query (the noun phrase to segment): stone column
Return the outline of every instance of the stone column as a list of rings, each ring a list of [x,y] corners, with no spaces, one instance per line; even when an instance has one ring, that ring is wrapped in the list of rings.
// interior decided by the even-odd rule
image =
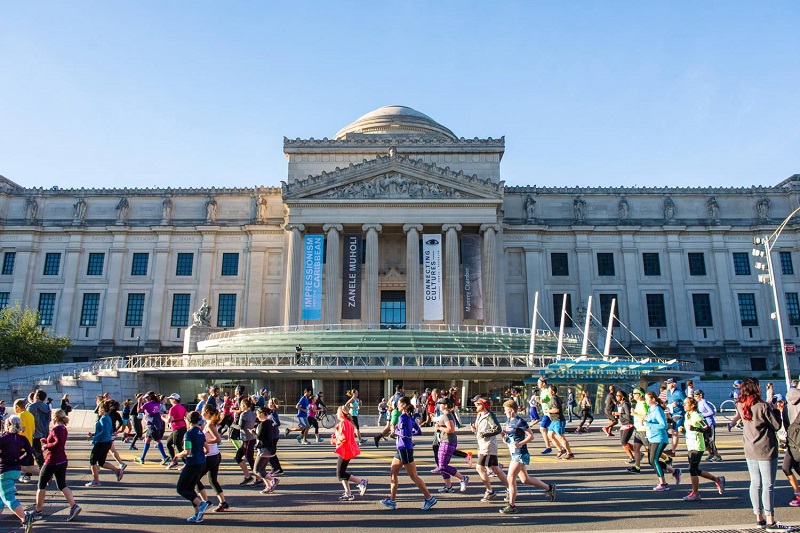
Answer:
[[[378,278],[379,258],[378,235],[382,230],[381,224],[364,224],[361,229],[366,232],[366,248],[365,281],[364,279],[365,286],[364,297],[365,307],[363,315],[363,323],[368,325],[377,327],[380,321],[379,310],[379,297]]]
[[[484,303],[484,325],[499,325],[497,278],[497,261],[496,236],[500,226],[496,224],[483,224],[480,228],[483,238],[482,262],[483,280],[482,286]]]
[[[338,290],[341,271],[340,242],[340,234],[343,230],[342,224],[324,224],[323,229],[327,236],[326,261],[324,268],[324,279],[323,283],[324,295],[323,324],[340,324],[341,299],[340,301],[341,292]]]
[[[406,259],[406,278],[407,282],[406,293],[406,323],[412,325],[416,325],[421,323],[420,309],[421,301],[421,286],[419,262],[419,247],[420,235],[423,230],[422,224],[405,224],[403,230],[407,236]]]
[[[459,224],[443,224],[442,231],[446,233],[445,242],[445,256],[444,261],[445,265],[445,278],[444,282],[445,288],[445,306],[444,313],[445,323],[449,325],[456,325],[460,324],[460,282],[459,243],[459,237],[458,233],[463,227]]]
[[[305,226],[301,224],[286,224],[284,227],[285,231],[289,232],[289,240],[287,250],[286,286],[284,297],[284,326],[297,325],[299,322],[300,299],[299,295],[301,279],[302,261],[302,233],[305,229]]]

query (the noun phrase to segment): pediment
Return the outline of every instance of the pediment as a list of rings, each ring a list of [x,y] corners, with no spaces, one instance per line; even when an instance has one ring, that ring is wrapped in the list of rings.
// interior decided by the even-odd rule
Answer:
[[[482,179],[435,165],[390,152],[389,156],[382,156],[343,168],[302,179],[297,179],[290,183],[282,182],[283,200],[316,199],[334,200],[344,199],[500,199],[503,193],[503,182],[496,183],[488,179]]]

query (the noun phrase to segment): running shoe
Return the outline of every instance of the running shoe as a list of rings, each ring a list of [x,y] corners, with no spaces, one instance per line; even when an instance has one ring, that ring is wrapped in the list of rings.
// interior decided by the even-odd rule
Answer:
[[[764,519],[757,521],[756,526],[762,528],[766,527],[766,520]]]
[[[423,506],[421,508],[422,511],[426,511],[430,509],[437,504],[438,500],[434,497],[432,496],[429,498],[424,500]]]
[[[397,508],[397,505],[395,501],[388,498],[379,501],[380,504],[385,507],[393,510]]]
[[[670,489],[669,485],[665,483],[658,483],[653,489],[653,491],[658,491],[660,492],[665,491],[669,491]]]
[[[440,468],[437,466],[436,468],[432,469],[430,473],[432,474],[436,474],[440,473]]]
[[[239,483],[239,486],[245,486],[249,485],[255,481],[255,479],[253,476],[249,476],[245,478],[244,478],[242,482]]]
[[[140,464],[144,464],[144,460],[140,457],[135,457],[134,460],[135,463]]]
[[[118,469],[116,474],[116,478],[118,482],[122,481],[124,475],[125,469],[127,465],[124,465]]]
[[[213,512],[224,512],[230,510],[230,505],[226,502],[222,502],[215,508]]]
[[[376,435],[378,436],[373,437],[374,443],[377,449],[379,446],[381,436],[380,435]],[[390,501],[392,500],[387,500]]]
[[[563,455],[558,459],[567,460],[575,458],[573,453],[570,453]]]
[[[719,475],[718,480],[715,484],[717,488],[720,495],[724,494],[726,481],[724,476],[720,476]],[[800,505],[800,501],[798,501],[798,505]]]
[[[69,515],[67,518],[68,522],[73,520],[79,515],[82,510],[82,508],[78,505],[76,504],[71,507]]]
[[[566,450],[560,450],[556,457],[557,459],[561,459],[566,453]]]
[[[681,480],[682,474],[682,472],[680,468],[676,468],[672,474],[676,485],[679,485]]]
[[[732,424],[727,422],[726,427],[729,433],[730,431],[731,433],[732,425]]]
[[[635,464],[636,460],[634,458],[630,458],[625,462],[628,464]]]
[[[301,443],[301,436],[297,436],[296,439],[296,440],[298,444]]]
[[[466,452],[466,456],[465,460],[468,468],[472,468],[473,466],[473,452],[469,451],[470,452]]]
[[[177,461],[174,461],[170,463],[166,466],[167,471],[168,470],[170,470],[178,468],[179,464]]]
[[[800,505],[800,495],[795,495],[795,498],[789,502],[789,506],[795,507],[799,507]]]
[[[265,493],[270,493],[274,491],[277,487],[279,484],[279,480],[277,479],[272,479],[269,483],[268,487],[265,489]]]
[[[323,438],[321,437],[317,437],[316,442],[321,443],[323,442]]]
[[[279,470],[273,470],[270,474],[274,477],[278,477],[283,475],[286,473],[281,469]]]
[[[28,474],[24,474],[19,478],[19,482],[24,483],[30,483],[31,479],[31,478]]]
[[[203,501],[199,504],[198,508],[197,517],[197,522],[202,522],[203,518],[203,516],[206,511],[210,506],[210,503],[207,501]]]
[[[338,498],[338,500],[343,501],[351,501],[355,500],[355,496],[351,493],[352,494],[345,494],[347,493],[343,494]]]
[[[309,441],[304,439],[300,441],[300,444],[305,445],[309,445]]]
[[[94,480],[85,484],[84,486],[87,487],[91,488],[92,487],[97,487],[101,486],[101,482],[96,480]]]
[[[446,486],[441,487],[436,491],[439,493],[452,493],[456,492],[455,488],[451,485],[452,486],[448,486],[444,485]]]
[[[488,502],[493,500],[497,497],[497,493],[493,491],[487,491],[481,499],[480,501],[483,502]]]
[[[492,470],[488,472],[488,477],[492,478],[493,477],[498,477],[496,473]]]
[[[690,502],[697,501],[701,501],[701,498],[698,492],[689,492],[688,495],[684,496],[682,499],[685,501]]]
[[[362,438],[359,440],[359,444],[363,444],[367,443],[367,439],[366,438]]]
[[[765,529],[768,532],[775,532],[794,531],[794,527],[784,525],[778,522],[775,522],[771,524],[766,524]]]
[[[634,473],[639,474],[641,473],[641,469],[638,467],[634,466],[626,469],[627,472],[630,473]]]
[[[365,494],[367,490],[368,484],[369,483],[368,479],[362,479],[359,484],[359,493],[362,498]]]
[[[32,513],[35,521],[43,520],[44,518],[43,511],[38,511],[34,509],[34,510],[28,512]]]
[[[187,522],[194,523],[202,523],[203,521],[203,517],[198,515],[199,514],[195,514],[188,518],[187,517]]]
[[[161,462],[160,464],[163,466],[165,466],[170,463],[173,462],[173,459],[169,457],[164,457]]]
[[[504,514],[516,514],[517,512],[517,507],[509,504],[499,510],[499,513]]]
[[[549,502],[552,502],[556,500],[556,490],[557,486],[554,482],[548,485],[550,486],[546,492],[546,496]]]
[[[34,520],[34,516],[32,512],[28,511],[29,512],[25,512],[24,517],[22,521],[22,524],[26,533],[31,533],[33,526]]]
[[[671,457],[675,457],[675,451],[673,450],[664,450],[663,453],[668,456]]]
[[[287,439],[290,434],[290,429],[287,427],[284,432],[286,438],[287,436]]]
[[[464,475],[460,481],[460,492],[465,492],[467,488],[469,480],[469,476]]]
[[[548,454],[552,452],[552,449],[549,447],[544,449],[539,453],[544,454]]]

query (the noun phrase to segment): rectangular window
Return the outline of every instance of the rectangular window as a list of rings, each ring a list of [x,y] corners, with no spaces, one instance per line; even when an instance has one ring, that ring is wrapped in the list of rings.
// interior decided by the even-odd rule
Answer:
[[[619,306],[620,302],[616,294],[599,294],[600,305],[601,323],[605,326],[607,326],[611,309],[612,300],[616,299],[617,300],[614,313],[615,319],[615,328],[618,324],[618,321],[620,317]]]
[[[646,294],[646,299],[649,327],[654,328],[663,328],[667,327],[664,294]]]
[[[792,259],[791,252],[779,252],[782,274],[785,275],[793,275],[793,264]]]
[[[128,297],[125,326],[128,327],[142,327],[145,296],[145,293],[130,293]]]
[[[695,324],[699,328],[704,328],[713,327],[710,299],[710,295],[706,293],[700,293],[698,294],[692,294]]]
[[[554,294],[553,297],[554,321],[555,327],[560,327],[561,322],[561,318],[563,298],[564,294]],[[573,327],[571,303],[571,295],[567,294],[566,308],[565,327]]]
[[[59,273],[61,253],[47,253],[45,257],[45,263],[44,268],[43,275],[58,275]]]
[[[798,299],[798,293],[785,293],[787,312],[790,325],[795,326],[800,325],[800,299]]]
[[[188,326],[190,310],[190,294],[173,294],[173,301],[171,323],[171,327],[184,327]]]
[[[406,304],[404,291],[381,291],[380,313],[381,329],[404,329],[406,324]]]
[[[38,310],[39,314],[39,324],[43,326],[52,326],[53,324],[56,294],[54,293],[40,293]]]
[[[733,257],[734,271],[735,275],[750,275],[751,273],[748,253],[740,253],[732,253]]]
[[[85,293],[83,296],[83,302],[80,321],[80,326],[89,327],[93,327],[97,326],[97,320],[98,314],[100,293]]]
[[[642,256],[644,271],[644,276],[661,276],[659,253],[643,253]]]
[[[2,269],[2,275],[12,275],[14,270],[16,254],[16,252],[5,252],[4,255]]]
[[[0,292],[0,310],[5,309],[9,304],[10,293],[8,292]]]
[[[94,276],[101,276],[103,272],[104,260],[105,253],[90,253],[89,256],[87,271],[87,275]]]
[[[762,371],[762,372],[767,370],[767,359],[759,357],[754,357],[750,359],[751,365],[751,370],[754,371]]]
[[[220,294],[219,299],[217,327],[234,327],[235,322],[237,294]]]
[[[704,372],[717,372],[721,371],[720,360],[719,358],[704,358],[703,360]]]
[[[221,276],[238,276],[239,253],[223,253]]]
[[[706,268],[703,253],[688,253],[689,271],[690,275],[695,276],[706,276]]]
[[[752,293],[739,293],[738,296],[739,308],[741,320],[741,325],[745,327],[751,327],[758,326],[758,322],[755,301],[755,295]]]
[[[569,276],[568,257],[568,253],[551,253],[551,270],[552,276]]]
[[[134,253],[133,256],[131,272],[131,276],[146,276],[147,274],[149,259],[149,253]]]
[[[598,276],[615,276],[614,255],[613,253],[597,253],[597,260]]]
[[[178,253],[177,257],[176,276],[192,276],[193,270],[193,253]]]

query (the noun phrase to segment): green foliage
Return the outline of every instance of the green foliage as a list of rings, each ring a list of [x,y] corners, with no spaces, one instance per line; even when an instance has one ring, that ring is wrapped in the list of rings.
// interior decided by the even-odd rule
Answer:
[[[0,310],[0,368],[6,369],[18,366],[59,363],[63,360],[64,350],[72,345],[69,338],[55,335],[39,327],[39,316],[37,311],[27,308],[23,310],[18,302],[13,306]]]

